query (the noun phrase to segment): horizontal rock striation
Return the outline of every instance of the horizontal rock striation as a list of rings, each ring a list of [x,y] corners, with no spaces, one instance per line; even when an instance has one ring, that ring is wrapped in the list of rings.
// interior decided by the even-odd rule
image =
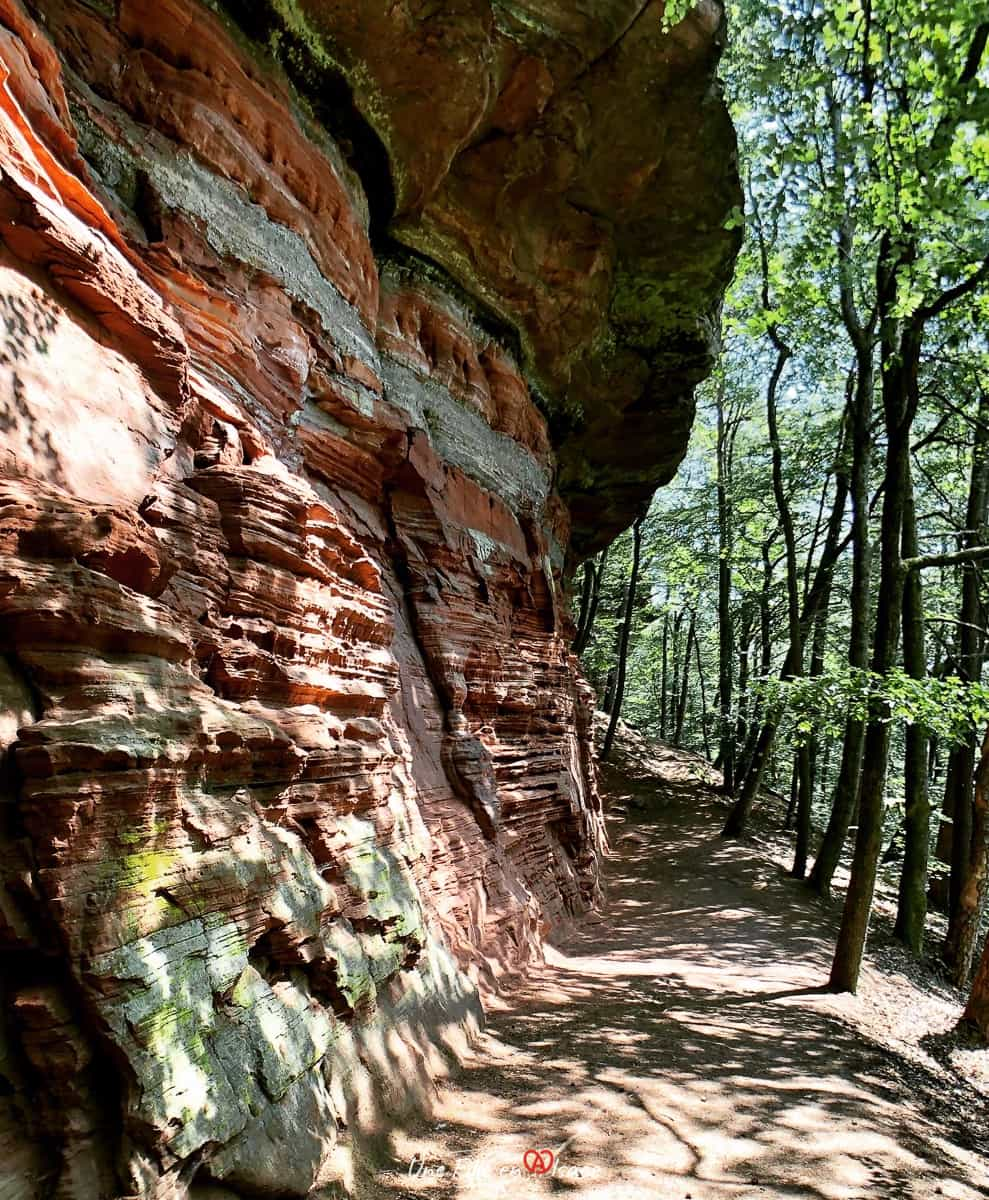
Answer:
[[[594,904],[603,833],[591,754],[592,698],[572,655],[564,585],[573,562],[626,524],[683,454],[694,383],[706,370],[735,237],[722,228],[737,197],[731,129],[712,80],[722,14],[706,0],[670,30],[657,3],[337,3],[332,0],[210,5],[191,0],[0,0],[0,1195],[3,1200],[305,1196],[352,1181],[395,1116],[427,1100],[432,1081],[481,1020],[479,995],[537,955],[546,930]]]

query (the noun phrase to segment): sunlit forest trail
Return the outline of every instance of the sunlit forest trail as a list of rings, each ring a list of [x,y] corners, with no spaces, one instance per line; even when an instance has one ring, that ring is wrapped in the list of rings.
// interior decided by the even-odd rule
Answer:
[[[833,920],[754,843],[719,838],[725,804],[702,779],[700,759],[664,750],[660,776],[632,782],[612,773],[613,802],[631,799],[628,818],[612,823],[615,851],[607,869],[608,900],[599,918],[550,950],[548,963],[492,1017],[476,1057],[455,1083],[444,1090],[433,1121],[394,1141],[392,1169],[371,1174],[368,1196],[514,1197],[558,1193],[612,1200],[796,1197],[860,1200],[989,1196],[985,1103],[959,1081],[898,1053],[867,1029],[863,1000],[820,992],[830,961]],[[874,996],[883,989],[875,971],[867,989]],[[909,987],[895,994],[904,1006],[912,1001]]]

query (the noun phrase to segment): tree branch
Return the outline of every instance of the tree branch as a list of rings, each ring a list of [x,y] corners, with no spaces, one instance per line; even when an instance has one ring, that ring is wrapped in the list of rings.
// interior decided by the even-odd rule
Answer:
[[[901,560],[901,568],[905,573],[909,571],[974,562],[989,558],[989,546],[978,546],[967,548],[959,551],[932,555],[924,555]]]
[[[976,77],[989,37],[989,21],[984,21],[975,30],[967,57],[965,66],[959,79],[959,83],[964,86],[969,83]]]
[[[978,270],[961,282],[948,289],[929,304],[918,308],[913,316],[913,322],[916,328],[920,326],[949,307],[957,300],[974,291],[978,286],[989,278],[989,255],[982,262]]]

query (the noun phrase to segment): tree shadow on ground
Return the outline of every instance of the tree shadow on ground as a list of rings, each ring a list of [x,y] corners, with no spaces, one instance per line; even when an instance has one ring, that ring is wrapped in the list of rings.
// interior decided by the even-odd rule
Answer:
[[[637,839],[610,862],[607,910],[566,939],[492,1023],[483,1052],[443,1097],[435,1122],[394,1141],[395,1168],[376,1176],[375,1196],[519,1197],[564,1192],[598,1200],[638,1200],[647,1197],[810,1197],[828,1200],[989,1196],[989,1176],[978,1154],[985,1152],[986,1104],[967,1095],[955,1111],[945,1111],[944,1080],[867,1039],[834,1010],[835,999],[822,990],[830,956],[829,929],[819,902],[746,845],[719,839],[718,803],[694,787],[682,797],[664,799],[669,820],[636,828]],[[552,1149],[555,1167],[544,1177],[525,1170],[526,1150]]]

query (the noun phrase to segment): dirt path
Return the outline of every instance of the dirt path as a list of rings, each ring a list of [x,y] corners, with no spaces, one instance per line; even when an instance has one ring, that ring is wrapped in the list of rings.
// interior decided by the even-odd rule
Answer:
[[[849,1001],[813,991],[826,975],[831,945],[818,908],[758,850],[718,838],[721,809],[716,799],[671,762],[666,779],[652,786],[662,811],[655,823],[626,824],[612,830],[618,845],[607,870],[609,901],[604,913],[549,953],[549,961],[503,1011],[493,1013],[476,1058],[442,1093],[434,1121],[394,1140],[395,1167],[375,1175],[369,1197],[529,1198],[560,1191],[588,1200],[706,1200],[807,1197],[853,1200],[989,1196],[989,1172],[978,1148],[984,1116],[968,1107],[970,1096],[945,1097],[945,1082],[863,1036],[846,1015]],[[553,1153],[553,1168],[543,1178],[525,1171],[526,1150]]]

